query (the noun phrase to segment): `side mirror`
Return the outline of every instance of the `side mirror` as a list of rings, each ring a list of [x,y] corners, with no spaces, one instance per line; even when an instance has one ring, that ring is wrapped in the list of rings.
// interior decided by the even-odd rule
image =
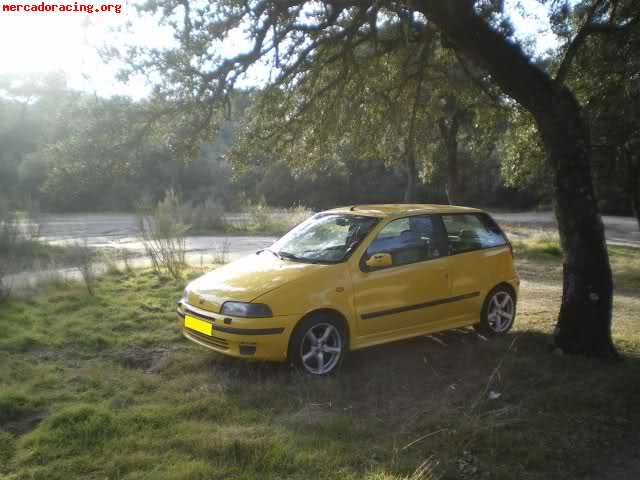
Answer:
[[[373,269],[377,269],[389,267],[393,265],[392,256],[388,253],[376,253],[366,260],[365,264],[368,268]]]

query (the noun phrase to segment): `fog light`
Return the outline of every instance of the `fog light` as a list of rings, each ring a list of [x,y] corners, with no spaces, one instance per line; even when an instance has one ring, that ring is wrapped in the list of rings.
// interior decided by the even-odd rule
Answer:
[[[241,355],[254,355],[256,351],[256,346],[254,345],[246,345],[241,344],[239,347],[239,351]]]

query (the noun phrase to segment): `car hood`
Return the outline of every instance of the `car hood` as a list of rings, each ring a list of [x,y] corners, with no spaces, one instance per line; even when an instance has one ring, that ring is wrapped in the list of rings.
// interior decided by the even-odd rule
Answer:
[[[245,257],[212,271],[191,282],[188,286],[188,294],[187,303],[196,307],[218,313],[223,302],[230,300],[249,302],[266,293],[313,272],[327,267],[327,265],[302,263],[279,258],[268,252],[264,252]]]

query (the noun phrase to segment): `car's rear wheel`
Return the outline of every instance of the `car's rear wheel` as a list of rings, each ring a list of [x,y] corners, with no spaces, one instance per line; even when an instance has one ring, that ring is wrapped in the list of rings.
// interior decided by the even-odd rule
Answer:
[[[334,373],[339,367],[343,359],[346,347],[346,338],[343,325],[329,316],[317,315],[303,320],[296,328],[292,337],[289,354],[291,361],[308,373],[315,375],[328,375]]]
[[[482,310],[480,323],[475,326],[482,333],[490,335],[502,335],[507,333],[512,327],[515,319],[516,311],[516,300],[514,292],[509,288],[505,286],[498,286],[490,292],[486,299]]]

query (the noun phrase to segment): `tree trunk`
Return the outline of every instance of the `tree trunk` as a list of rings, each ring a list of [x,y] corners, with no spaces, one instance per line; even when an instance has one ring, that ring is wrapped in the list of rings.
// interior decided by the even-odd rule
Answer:
[[[405,146],[405,153],[407,182],[404,199],[404,203],[413,203],[417,202],[417,181],[418,177],[416,163],[416,135],[418,110],[424,81],[424,72],[431,50],[429,43],[432,41],[432,31],[424,37],[424,43],[418,55],[417,69],[418,68],[415,91]]]
[[[417,193],[416,188],[417,178],[416,155],[416,140],[415,135],[418,98],[420,94],[422,79],[420,79],[416,89],[416,96],[412,110],[407,137],[405,144],[405,149],[404,153],[405,157],[406,185],[404,199],[404,203],[415,203],[417,200]]]
[[[417,191],[416,187],[417,173],[415,155],[415,146],[413,149],[409,149],[406,153],[406,162],[405,166],[406,170],[406,184],[404,198],[404,203],[413,203],[417,202]]]
[[[628,164],[629,186],[628,186],[630,201],[633,215],[635,216],[638,224],[638,228],[640,231],[640,159],[634,152],[630,151],[626,152],[628,157]]]
[[[441,118],[439,122],[439,128],[445,149],[447,176],[447,196],[449,204],[462,204],[462,195],[459,175],[458,162],[458,141],[457,137],[459,128],[459,111],[456,109],[451,119]]]
[[[591,146],[588,130],[582,118],[579,105],[571,91],[551,79],[549,75],[532,64],[519,47],[508,40],[477,15],[469,0],[449,0],[440,2],[432,1],[419,3],[419,10],[437,25],[450,40],[457,51],[488,70],[495,82],[534,116],[544,144],[550,169],[554,174],[555,209],[565,259],[563,283],[563,296],[555,334],[555,345],[566,352],[610,358],[618,356],[611,340],[611,320],[613,285],[603,226],[594,194],[591,173]]]

